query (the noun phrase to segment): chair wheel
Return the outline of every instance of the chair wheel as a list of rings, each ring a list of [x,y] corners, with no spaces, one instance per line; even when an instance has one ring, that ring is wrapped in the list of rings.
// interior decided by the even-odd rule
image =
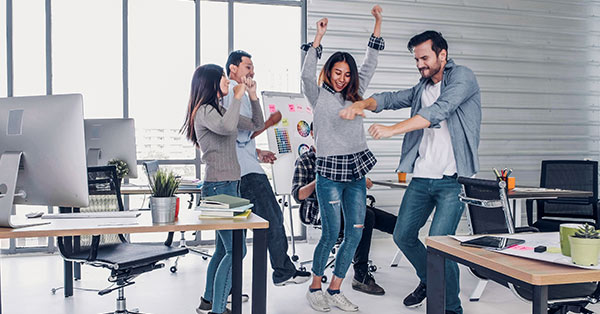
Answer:
[[[305,270],[306,272],[306,267],[302,266],[299,268],[299,270],[304,272]]]
[[[331,251],[333,255],[334,254],[336,253],[336,248],[335,247],[333,248],[332,249]]]
[[[170,267],[170,272],[172,273],[176,273],[177,271],[177,267],[173,266]]]
[[[297,255],[293,255],[291,259],[292,259],[293,262],[295,262],[299,260],[299,257]]]
[[[322,276],[321,281],[322,283],[326,283],[328,279],[327,276],[323,275],[325,276]]]
[[[203,261],[204,260],[207,260],[209,258],[205,256],[202,256]]]
[[[377,267],[376,265],[373,265],[369,266],[369,271],[371,272],[375,272],[377,271]]]

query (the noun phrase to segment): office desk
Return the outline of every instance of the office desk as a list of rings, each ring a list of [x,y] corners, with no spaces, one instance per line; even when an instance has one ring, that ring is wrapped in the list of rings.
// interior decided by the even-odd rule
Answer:
[[[535,260],[507,255],[479,248],[461,246],[460,242],[447,236],[436,236],[426,238],[427,250],[427,313],[433,314],[444,313],[445,305],[445,260],[449,259],[470,267],[480,270],[485,270],[510,282],[532,287],[533,292],[532,313],[537,314],[547,313],[548,292],[548,285],[589,282],[600,281],[600,270],[591,270],[543,262]]]
[[[593,192],[571,190],[551,189],[535,187],[525,187],[519,186],[514,189],[508,190],[507,197],[513,201],[512,206],[513,221],[516,225],[517,207],[517,200],[544,199],[556,199],[562,197],[571,197],[575,198],[584,197],[589,197],[593,196]],[[384,180],[382,181],[371,181],[375,184],[398,189],[406,189],[410,183],[401,183],[390,180]]]
[[[236,314],[241,314],[242,259],[242,248],[243,230],[250,229],[254,230],[253,241],[252,307],[252,314],[266,314],[266,265],[267,261],[266,248],[267,239],[266,232],[269,225],[267,221],[253,214],[247,219],[212,219],[202,220],[198,219],[199,213],[191,211],[183,211],[179,213],[179,218],[173,223],[156,225],[152,224],[151,212],[143,212],[139,218],[93,219],[59,219],[51,220],[51,224],[16,229],[6,228],[0,228],[0,238],[11,238],[92,235],[126,233],[140,233],[186,231],[209,230],[233,230],[233,270],[232,274],[233,282],[232,288],[233,298],[232,311]],[[14,221],[19,222],[20,217],[13,217]],[[2,313],[0,297],[0,314]]]

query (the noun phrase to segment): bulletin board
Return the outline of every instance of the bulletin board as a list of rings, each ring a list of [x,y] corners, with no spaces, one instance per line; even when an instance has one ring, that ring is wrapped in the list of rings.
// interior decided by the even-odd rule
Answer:
[[[264,91],[262,95],[264,110],[267,117],[272,113],[278,110],[282,113],[282,118],[280,122],[267,130],[269,149],[276,154],[277,159],[274,163],[272,168],[275,193],[279,195],[291,194],[292,182],[295,166],[296,159],[303,153],[309,150],[314,145],[314,141],[310,134],[310,126],[313,120],[313,114],[312,109],[303,95],[298,93],[287,93]]]

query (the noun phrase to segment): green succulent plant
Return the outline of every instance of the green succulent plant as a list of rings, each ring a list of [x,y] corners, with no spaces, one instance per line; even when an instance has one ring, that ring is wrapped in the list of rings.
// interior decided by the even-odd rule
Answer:
[[[596,239],[600,239],[600,235],[599,231],[594,228],[594,226],[590,225],[586,223],[586,224],[578,228],[577,232],[572,236],[577,238]]]
[[[117,176],[120,180],[121,179],[127,175],[128,175],[130,170],[128,165],[125,161],[118,159],[112,159],[106,164],[109,165],[115,165],[116,167],[117,172]]]
[[[152,196],[157,197],[171,197],[175,194],[181,182],[179,178],[172,172],[168,172],[168,173],[164,170],[159,169],[154,176],[154,180],[150,184],[152,191]]]

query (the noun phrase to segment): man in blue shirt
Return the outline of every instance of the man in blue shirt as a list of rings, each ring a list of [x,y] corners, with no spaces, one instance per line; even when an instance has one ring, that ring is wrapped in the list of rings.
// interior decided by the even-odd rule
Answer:
[[[473,176],[479,169],[478,152],[481,118],[480,90],[474,73],[466,67],[455,64],[452,59],[447,59],[448,45],[440,32],[427,31],[412,37],[408,44],[409,51],[413,53],[417,68],[422,76],[418,84],[407,90],[380,93],[358,102],[340,112],[341,118],[352,119],[357,115],[365,116],[364,109],[376,112],[406,108],[411,108],[411,118],[390,126],[374,124],[368,130],[373,138],[378,139],[404,134],[401,159],[397,171],[413,173],[413,177],[403,198],[394,232],[394,240],[415,269],[420,280],[418,287],[403,300],[406,307],[415,307],[422,304],[426,296],[426,248],[418,238],[419,232],[432,212],[436,208],[428,235],[450,235],[455,233],[464,208],[458,197],[462,186],[456,181],[457,176]],[[457,263],[446,261],[446,313],[463,314],[459,296],[459,275]]]
[[[237,145],[236,151],[241,170],[241,176],[240,193],[242,197],[250,200],[254,205],[251,211],[269,222],[268,236],[269,240],[267,245],[270,255],[270,260],[273,271],[273,281],[275,285],[280,286],[293,283],[301,283],[310,279],[311,273],[297,270],[287,254],[288,246],[283,220],[283,215],[267,177],[258,161],[272,163],[276,158],[272,152],[257,150],[252,131],[239,130],[236,141]],[[226,65],[226,70],[230,80],[230,93],[222,99],[224,107],[228,107],[233,94],[232,89],[246,77],[254,78],[254,67],[249,53],[240,50],[230,52]],[[251,103],[246,93],[241,100],[240,115],[248,117],[252,116]],[[274,123],[271,118],[265,122],[266,129]]]

